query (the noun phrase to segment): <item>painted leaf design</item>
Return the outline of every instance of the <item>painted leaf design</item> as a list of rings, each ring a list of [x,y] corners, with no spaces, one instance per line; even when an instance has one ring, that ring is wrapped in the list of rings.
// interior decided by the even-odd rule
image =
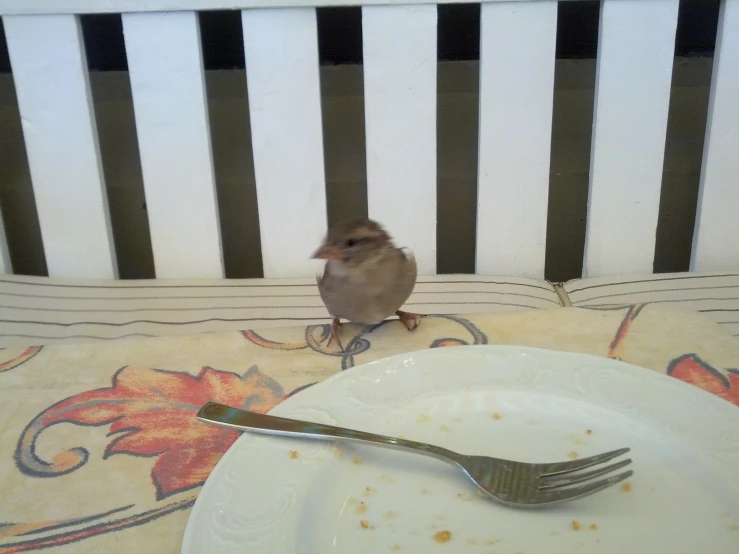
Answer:
[[[283,399],[284,395],[281,385],[254,366],[242,376],[204,366],[197,376],[171,371],[125,367],[117,371],[112,380],[112,386],[77,394],[58,403],[40,414],[28,427],[19,441],[16,459],[19,468],[26,473],[42,477],[73,471],[85,463],[89,454],[84,448],[77,448],[58,454],[51,463],[41,460],[35,455],[34,440],[44,428],[63,422],[95,426],[109,425],[111,440],[105,451],[104,458],[117,454],[151,457],[157,456],[151,475],[158,499],[202,485],[216,463],[238,436],[238,432],[196,421],[195,414],[204,403],[214,401],[258,412],[266,412]]]
[[[667,370],[668,374],[716,395],[739,406],[739,370],[729,368],[723,373],[703,360],[696,354],[687,354],[677,358],[670,363]]]

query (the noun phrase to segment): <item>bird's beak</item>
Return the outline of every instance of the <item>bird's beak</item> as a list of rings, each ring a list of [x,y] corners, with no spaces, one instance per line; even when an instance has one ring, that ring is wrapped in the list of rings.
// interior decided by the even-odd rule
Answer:
[[[339,248],[330,245],[324,244],[312,255],[312,259],[326,259],[324,260],[341,259],[343,256],[343,252]]]

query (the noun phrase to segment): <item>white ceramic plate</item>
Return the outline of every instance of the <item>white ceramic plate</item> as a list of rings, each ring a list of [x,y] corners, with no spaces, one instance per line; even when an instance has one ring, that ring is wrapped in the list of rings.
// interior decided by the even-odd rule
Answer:
[[[712,554],[739,553],[739,408],[676,379],[605,358],[517,347],[474,346],[434,349],[392,357],[343,372],[292,397],[272,410],[275,415],[310,420],[434,443],[463,453],[488,455],[535,462],[559,461],[629,446],[635,473],[628,492],[615,487],[586,498],[549,509],[525,510],[509,509],[481,497],[458,470],[430,458],[378,448],[244,434],[218,463],[197,499],[186,529],[182,551],[186,554],[227,553],[272,554],[453,553],[546,554],[571,553],[695,554],[704,549]],[[452,533],[448,543],[434,540],[440,530]]]

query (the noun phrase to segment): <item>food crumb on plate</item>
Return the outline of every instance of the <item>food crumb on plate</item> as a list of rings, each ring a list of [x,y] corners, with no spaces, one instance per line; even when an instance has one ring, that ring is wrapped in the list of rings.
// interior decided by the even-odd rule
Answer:
[[[381,483],[389,484],[394,482],[393,478],[385,474],[381,474],[383,475],[380,475],[379,480]]]
[[[363,519],[364,520],[360,520],[360,526],[364,529],[374,529],[374,526],[370,525],[368,521]]]
[[[598,527],[596,523],[591,523],[593,524],[590,524],[589,528],[594,531],[598,529]]]
[[[296,450],[291,450],[290,449],[289,454],[290,459],[298,459],[299,457],[299,452]]]
[[[365,496],[371,496],[372,493],[376,491],[375,490],[368,486],[365,489],[364,497]]]
[[[586,432],[587,435],[591,435],[592,434],[592,430],[591,429],[587,429]]]
[[[391,546],[391,551],[399,551],[401,548],[402,547],[398,544],[395,544]]]
[[[631,490],[631,485],[629,482],[625,482],[621,485],[620,490],[625,493],[632,491]]]
[[[336,458],[340,458],[343,456],[343,452],[341,448],[337,446],[334,446],[332,450],[334,455]]]
[[[739,524],[734,524],[730,525],[730,530],[735,531],[739,531]]]
[[[469,540],[468,538],[467,544],[468,544],[473,546],[478,544],[478,540],[475,538],[470,538]]]
[[[457,496],[459,499],[467,501],[472,499],[471,495],[463,493],[458,493]]]
[[[359,502],[359,503],[355,510],[356,513],[361,514],[366,512],[367,508],[366,504],[363,502]]]
[[[391,519],[395,517],[396,513],[392,511],[387,511],[384,515],[386,516],[384,517]]]
[[[568,455],[570,459],[577,459],[579,455],[578,454],[576,451],[570,451]]]
[[[421,414],[417,417],[416,422],[419,423],[425,423],[431,420],[431,419],[428,415],[424,414]]]
[[[353,459],[353,463],[356,464],[360,464],[362,463],[362,459],[359,457],[357,457]]]
[[[496,420],[500,420],[502,416],[497,412],[496,412],[492,414],[492,419]]]
[[[552,531],[550,534],[553,536],[558,536],[561,534],[557,531]]]
[[[435,534],[434,534],[433,538],[435,542],[441,543],[445,543],[450,541],[452,535],[450,531],[446,530],[442,531],[440,531]]]
[[[428,489],[424,488],[423,490],[422,488],[421,494],[425,495],[430,494],[430,491]]]
[[[440,430],[446,432],[450,432],[451,430],[450,428],[445,425],[442,424],[440,427]]]
[[[581,529],[579,528],[581,527],[579,522],[575,520],[573,520],[571,524],[572,529],[576,531]]]

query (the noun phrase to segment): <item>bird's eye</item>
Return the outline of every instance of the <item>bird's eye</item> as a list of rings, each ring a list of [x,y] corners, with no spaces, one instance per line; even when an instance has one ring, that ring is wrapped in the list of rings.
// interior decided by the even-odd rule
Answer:
[[[356,240],[354,239],[348,239],[346,242],[346,246],[349,248],[351,248],[355,246],[356,244]]]

